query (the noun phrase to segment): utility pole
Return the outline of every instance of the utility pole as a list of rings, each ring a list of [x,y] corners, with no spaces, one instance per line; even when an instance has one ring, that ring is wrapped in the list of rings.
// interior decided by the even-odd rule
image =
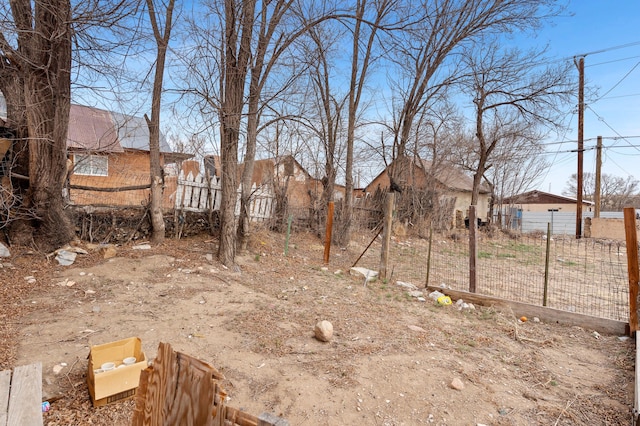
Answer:
[[[579,75],[578,113],[578,151],[577,178],[577,197],[576,220],[576,239],[580,239],[582,235],[582,219],[583,197],[583,165],[584,143],[584,136],[583,132],[584,128],[584,56],[581,56],[577,64]]]
[[[600,218],[601,193],[601,172],[602,160],[601,156],[602,150],[602,136],[598,136],[597,139],[596,164],[595,181],[595,190],[594,201],[595,205],[594,218]]]

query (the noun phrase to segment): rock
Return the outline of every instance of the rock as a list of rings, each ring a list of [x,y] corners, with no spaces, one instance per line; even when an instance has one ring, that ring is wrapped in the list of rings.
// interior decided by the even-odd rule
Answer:
[[[411,297],[418,298],[423,296],[423,295],[422,291],[417,290],[413,290],[411,291],[407,291],[407,294],[411,296]]]
[[[149,244],[142,244],[134,246],[133,245],[132,249],[137,250],[149,250],[151,249],[151,245]]]
[[[53,372],[56,376],[57,375],[62,371],[64,367],[61,365],[55,365],[53,368]]]
[[[414,325],[408,325],[408,328],[414,331],[421,332],[425,332],[426,334],[426,330],[424,328]]]
[[[430,293],[429,296],[431,298],[434,300],[436,300],[440,297],[444,296],[444,294],[438,291],[434,291]]]
[[[426,299],[423,297],[417,297],[417,300],[420,302],[426,302]]]
[[[10,257],[11,255],[9,250],[4,244],[0,243],[0,257]]]
[[[107,259],[115,257],[117,255],[117,251],[115,247],[111,245],[101,247],[100,252],[101,252],[104,259]]]
[[[540,323],[540,319],[537,317],[533,317],[533,320],[531,320],[535,323]]]
[[[457,378],[455,378],[451,381],[450,386],[451,388],[457,390],[463,390],[464,388],[464,384],[461,379]]]
[[[56,255],[55,259],[60,265],[64,266],[68,266],[74,263],[75,260],[77,255],[75,252],[66,250],[59,250]]]
[[[396,280],[396,285],[407,288],[411,290],[417,290],[417,286],[407,282],[397,281]]]
[[[321,269],[320,267],[321,271],[326,272],[330,269],[327,267],[321,267]]]
[[[349,270],[352,275],[353,273],[360,274],[365,277],[365,283],[369,281],[374,280],[378,275],[378,271],[374,271],[366,268],[360,267],[353,267]]]
[[[315,326],[314,333],[317,340],[324,342],[328,342],[331,340],[333,333],[333,326],[329,321],[323,320],[318,322]]]

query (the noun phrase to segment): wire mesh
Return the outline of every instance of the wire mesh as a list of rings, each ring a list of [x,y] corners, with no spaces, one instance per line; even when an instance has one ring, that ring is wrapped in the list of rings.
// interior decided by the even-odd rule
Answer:
[[[512,238],[502,234],[492,238],[481,232],[477,243],[478,258],[476,268],[478,276],[476,288],[477,293],[510,300],[549,307],[582,314],[622,321],[629,321],[629,294],[625,243],[618,241],[606,241],[591,239],[576,239],[570,236],[554,236],[549,242],[549,263],[547,277],[547,289],[545,301],[545,265],[547,250],[546,236],[539,233],[518,235]],[[429,252],[429,239],[392,238],[388,270],[392,272],[388,279],[410,282],[420,287],[427,285],[443,286],[457,290],[469,290],[469,248],[468,233],[445,235],[433,234],[427,284],[427,267]],[[375,261],[374,257],[369,253],[370,261]]]

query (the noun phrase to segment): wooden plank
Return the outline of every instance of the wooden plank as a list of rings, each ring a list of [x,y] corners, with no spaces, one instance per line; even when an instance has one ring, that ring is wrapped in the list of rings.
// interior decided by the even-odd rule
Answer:
[[[7,422],[7,417],[8,403],[10,390],[11,370],[6,370],[4,371],[0,371],[0,426],[6,426]]]
[[[7,425],[22,425],[37,426],[43,424],[42,409],[41,410],[42,398],[42,363],[38,363],[16,367],[13,372],[7,420]]]
[[[437,290],[450,296],[453,300],[462,299],[466,302],[486,306],[509,306],[517,319],[521,316],[536,317],[547,323],[554,323],[579,326],[591,330],[606,334],[623,335],[628,332],[628,323],[581,314],[573,313],[552,308],[528,304],[464,291],[445,289],[435,286],[430,286],[427,288],[431,291]]]
[[[640,361],[638,358],[638,354],[640,354],[640,339],[636,337],[636,375],[635,398],[633,399],[634,403],[633,410],[633,415],[635,418],[635,424],[640,426],[640,416],[638,415],[640,412],[640,370],[638,362]]]
[[[640,279],[640,275],[638,259],[638,240],[636,227],[635,208],[628,207],[624,209],[624,218],[628,269],[629,291],[629,317],[630,333],[632,334],[639,329],[638,322],[638,287]]]
[[[386,199],[384,207],[384,217],[383,234],[379,272],[379,276],[383,279],[387,279],[387,274],[389,254],[390,247],[391,231],[393,216],[393,208],[395,204],[395,192],[390,192],[386,194]]]

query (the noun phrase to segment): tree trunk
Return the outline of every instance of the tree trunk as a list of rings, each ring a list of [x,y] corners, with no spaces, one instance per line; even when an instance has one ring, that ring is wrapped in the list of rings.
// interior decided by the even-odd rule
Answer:
[[[70,105],[71,33],[71,7],[69,1],[50,0],[38,5],[35,10],[35,29],[29,36],[28,60],[24,61],[22,69],[25,86],[25,98],[27,126],[29,137],[29,174],[30,184],[27,203],[39,221],[34,228],[34,240],[41,250],[49,250],[62,246],[75,238],[74,228],[70,219],[64,209],[62,192],[67,172],[67,151],[66,147]]]
[[[157,46],[157,53],[154,82],[152,97],[152,105],[151,120],[145,115],[149,131],[150,171],[151,190],[150,211],[152,227],[151,241],[156,244],[163,242],[165,238],[165,227],[163,211],[163,179],[160,161],[160,116],[164,69],[166,60],[166,56],[172,25],[172,14],[174,6],[174,0],[169,1],[166,10],[164,33],[161,34],[156,15],[153,0],[147,0],[148,11]]]

